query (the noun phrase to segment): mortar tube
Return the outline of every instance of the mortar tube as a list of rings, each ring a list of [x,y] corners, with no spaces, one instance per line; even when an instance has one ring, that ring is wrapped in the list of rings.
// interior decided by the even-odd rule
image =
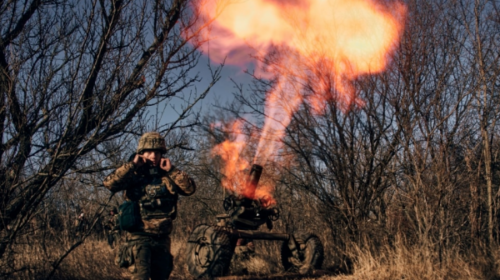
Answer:
[[[258,185],[258,183],[262,174],[263,168],[262,166],[255,164],[253,164],[249,175],[247,181],[246,191],[247,197],[253,200],[255,199],[255,191]]]

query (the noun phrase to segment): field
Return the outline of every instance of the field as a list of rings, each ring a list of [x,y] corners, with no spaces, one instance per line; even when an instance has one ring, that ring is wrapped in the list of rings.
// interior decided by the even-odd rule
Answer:
[[[439,263],[437,253],[423,247],[409,247],[400,241],[391,247],[383,245],[378,252],[374,253],[354,247],[349,248],[347,252],[354,260],[351,271],[346,273],[340,273],[338,264],[334,262],[334,252],[325,248],[326,257],[322,271],[317,272],[315,277],[306,277],[302,279],[333,279],[337,280],[392,279],[499,279],[494,277],[498,270],[497,262],[493,271],[488,268],[486,256],[479,254],[464,256],[456,252],[446,252],[446,261]],[[67,256],[56,271],[52,279],[63,280],[78,279],[129,279],[130,275],[127,270],[118,268],[114,263],[114,252],[104,240],[87,239],[84,243]],[[18,270],[6,279],[45,279],[51,271],[51,265],[54,260],[63,253],[63,247],[67,247],[53,241],[37,242],[27,239],[25,244],[17,244],[14,251],[16,256],[12,256],[15,261],[7,265],[12,269]],[[279,259],[279,246],[278,242],[257,241],[255,252],[251,257],[240,253],[235,255],[231,264],[230,276],[238,276],[242,279],[295,279],[297,275],[289,276],[283,273]],[[172,244],[172,252],[175,258],[175,267],[170,279],[191,279],[185,263],[184,248],[185,241],[181,238],[174,237]],[[226,277],[231,280],[236,277]]]
[[[139,202],[144,223],[152,212],[163,219],[162,228],[170,226],[167,217],[175,221],[171,236],[175,267],[171,279],[191,279],[186,264],[185,244],[189,234],[201,224],[212,224],[225,213],[236,229],[241,221],[246,229],[264,228],[285,234],[314,233],[323,245],[325,254],[322,270],[306,277],[341,280],[500,279],[500,0],[176,0],[150,1],[13,0],[0,2],[0,279],[42,280],[129,279],[128,271],[114,265],[115,252],[108,246],[106,231],[117,227],[115,215],[125,199]],[[256,242],[255,254],[235,254],[229,274],[244,279],[292,279],[282,268],[279,242]],[[255,28],[243,41],[226,24],[226,11],[241,26]],[[271,8],[275,17],[268,17],[267,8],[248,8],[256,2]],[[253,24],[241,19],[256,14]],[[225,247],[234,245],[224,238]]]

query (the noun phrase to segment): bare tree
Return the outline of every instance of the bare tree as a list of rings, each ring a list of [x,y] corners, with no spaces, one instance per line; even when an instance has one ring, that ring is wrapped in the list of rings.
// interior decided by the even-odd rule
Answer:
[[[354,85],[354,95],[364,101],[364,105],[347,107],[337,97],[334,76],[327,65],[301,65],[311,77],[297,77],[302,96],[320,95],[329,97],[321,114],[310,103],[304,102],[293,117],[282,142],[284,146],[280,155],[288,159],[280,171],[283,175],[280,182],[290,190],[310,194],[302,200],[310,200],[320,206],[325,221],[332,226],[331,233],[345,236],[352,241],[360,242],[365,239],[375,241],[399,234],[403,235],[414,244],[426,246],[442,260],[446,257],[445,250],[485,243],[490,245],[497,234],[495,195],[498,190],[498,142],[497,138],[499,61],[498,44],[498,6],[495,1],[405,1],[408,9],[404,34],[386,73],[359,78]],[[264,108],[266,95],[277,83],[272,79],[257,79],[247,95],[241,88],[235,97],[239,103],[226,109],[234,117],[254,116],[246,124],[259,127],[266,113]],[[274,52],[264,58],[261,62],[270,68],[276,69],[283,56],[291,55],[287,49],[276,48]]]
[[[500,55],[498,52],[498,39],[495,38],[498,34],[500,26],[494,19],[499,13],[494,11],[497,7],[496,1],[478,1],[471,3],[464,1],[460,1],[460,19],[463,21],[468,40],[467,50],[470,54],[466,63],[471,66],[471,79],[474,84],[473,90],[474,102],[474,106],[473,110],[477,115],[478,123],[480,128],[481,142],[484,164],[484,175],[486,183],[486,208],[488,213],[487,232],[487,237],[489,248],[492,248],[494,240],[493,230],[496,224],[494,220],[495,213],[494,204],[493,174],[492,165],[492,151],[491,146],[500,110],[498,93],[495,89],[495,85],[498,81],[500,74]]]
[[[194,103],[205,97],[209,89],[219,78],[218,69],[213,72],[210,85],[200,93],[192,90],[199,77],[190,72],[198,62],[197,48],[202,42],[196,37],[200,28],[205,28],[210,20],[200,18],[192,0],[153,1],[73,1],[33,0],[28,1],[1,1],[0,6],[0,122],[1,130],[0,155],[0,258],[4,254],[17,235],[52,188],[71,174],[104,172],[111,163],[108,158],[122,160],[116,156],[130,139],[144,130],[145,112],[152,106],[170,101],[185,94],[192,94],[180,114],[181,121],[175,121],[169,126],[153,127],[166,132],[173,131],[176,127],[189,125],[186,119]]]

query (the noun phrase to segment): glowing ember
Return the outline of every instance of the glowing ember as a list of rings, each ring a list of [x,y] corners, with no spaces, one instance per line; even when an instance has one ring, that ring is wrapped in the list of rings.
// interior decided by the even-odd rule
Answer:
[[[355,98],[351,82],[361,75],[376,73],[383,71],[402,31],[402,19],[406,11],[402,4],[395,2],[388,8],[369,0],[249,0],[234,2],[224,7],[223,11],[217,18],[209,32],[202,34],[211,43],[204,45],[204,51],[209,52],[212,60],[222,62],[225,58],[227,63],[242,65],[252,62],[251,56],[273,61],[265,67],[257,61],[256,74],[266,78],[273,77],[278,80],[266,97],[266,118],[254,161],[262,165],[271,157],[275,156],[279,148],[279,141],[284,135],[284,130],[302,102],[308,102],[317,113],[322,112],[325,101],[335,98],[346,107],[353,103],[363,105],[362,101]],[[212,0],[199,7],[203,17],[212,17],[216,14],[218,1]],[[232,160],[240,156],[226,156],[228,165],[227,170],[241,170],[242,164]],[[304,85],[308,85],[309,94],[306,99]],[[242,144],[236,142],[228,146]],[[228,149],[235,152],[239,149]]]

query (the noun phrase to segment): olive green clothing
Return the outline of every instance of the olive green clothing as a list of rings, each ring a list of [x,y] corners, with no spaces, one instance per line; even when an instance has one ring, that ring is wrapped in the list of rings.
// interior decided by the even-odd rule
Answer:
[[[117,169],[113,173],[106,177],[103,183],[105,187],[114,192],[128,189],[137,186],[136,184],[141,182],[137,177],[149,173],[148,167],[145,165],[141,167],[136,167],[133,162],[128,162]],[[185,172],[178,169],[173,165],[170,170],[167,172],[160,168],[156,168],[157,174],[148,174],[152,177],[161,177],[164,184],[166,184],[170,191],[177,192],[182,195],[190,195],[194,193],[196,189],[194,182]]]
[[[145,165],[138,168],[132,162],[128,162],[119,168],[105,179],[103,183],[105,187],[114,192],[125,190],[125,199],[131,201],[138,201],[140,208],[142,224],[140,228],[136,233],[140,232],[152,235],[168,235],[172,229],[172,222],[176,217],[178,195],[189,195],[193,194],[196,188],[194,181],[184,172],[174,167],[168,172],[156,167],[149,167]]]
[[[173,257],[170,252],[170,238],[167,236],[161,237],[145,236],[141,235],[127,234],[128,243],[132,248],[132,253],[134,260],[134,264],[128,268],[129,271],[132,275],[132,280],[164,280],[168,278],[173,269]]]
[[[178,195],[190,195],[194,193],[196,188],[194,181],[184,172],[174,167],[168,172],[156,167],[145,165],[137,168],[132,162],[128,162],[107,177],[103,182],[104,186],[113,192],[124,190],[125,200],[136,202],[139,206],[140,212],[140,226],[132,232],[126,232],[127,245],[131,246],[134,263],[128,269],[133,275],[132,279],[154,280],[159,279],[164,280],[168,278],[173,268],[173,258],[170,252],[170,240],[169,235],[172,230],[172,222],[176,217]]]
[[[107,239],[108,243],[111,248],[114,248],[119,244],[120,240],[120,232],[117,230],[112,230],[107,233]]]

